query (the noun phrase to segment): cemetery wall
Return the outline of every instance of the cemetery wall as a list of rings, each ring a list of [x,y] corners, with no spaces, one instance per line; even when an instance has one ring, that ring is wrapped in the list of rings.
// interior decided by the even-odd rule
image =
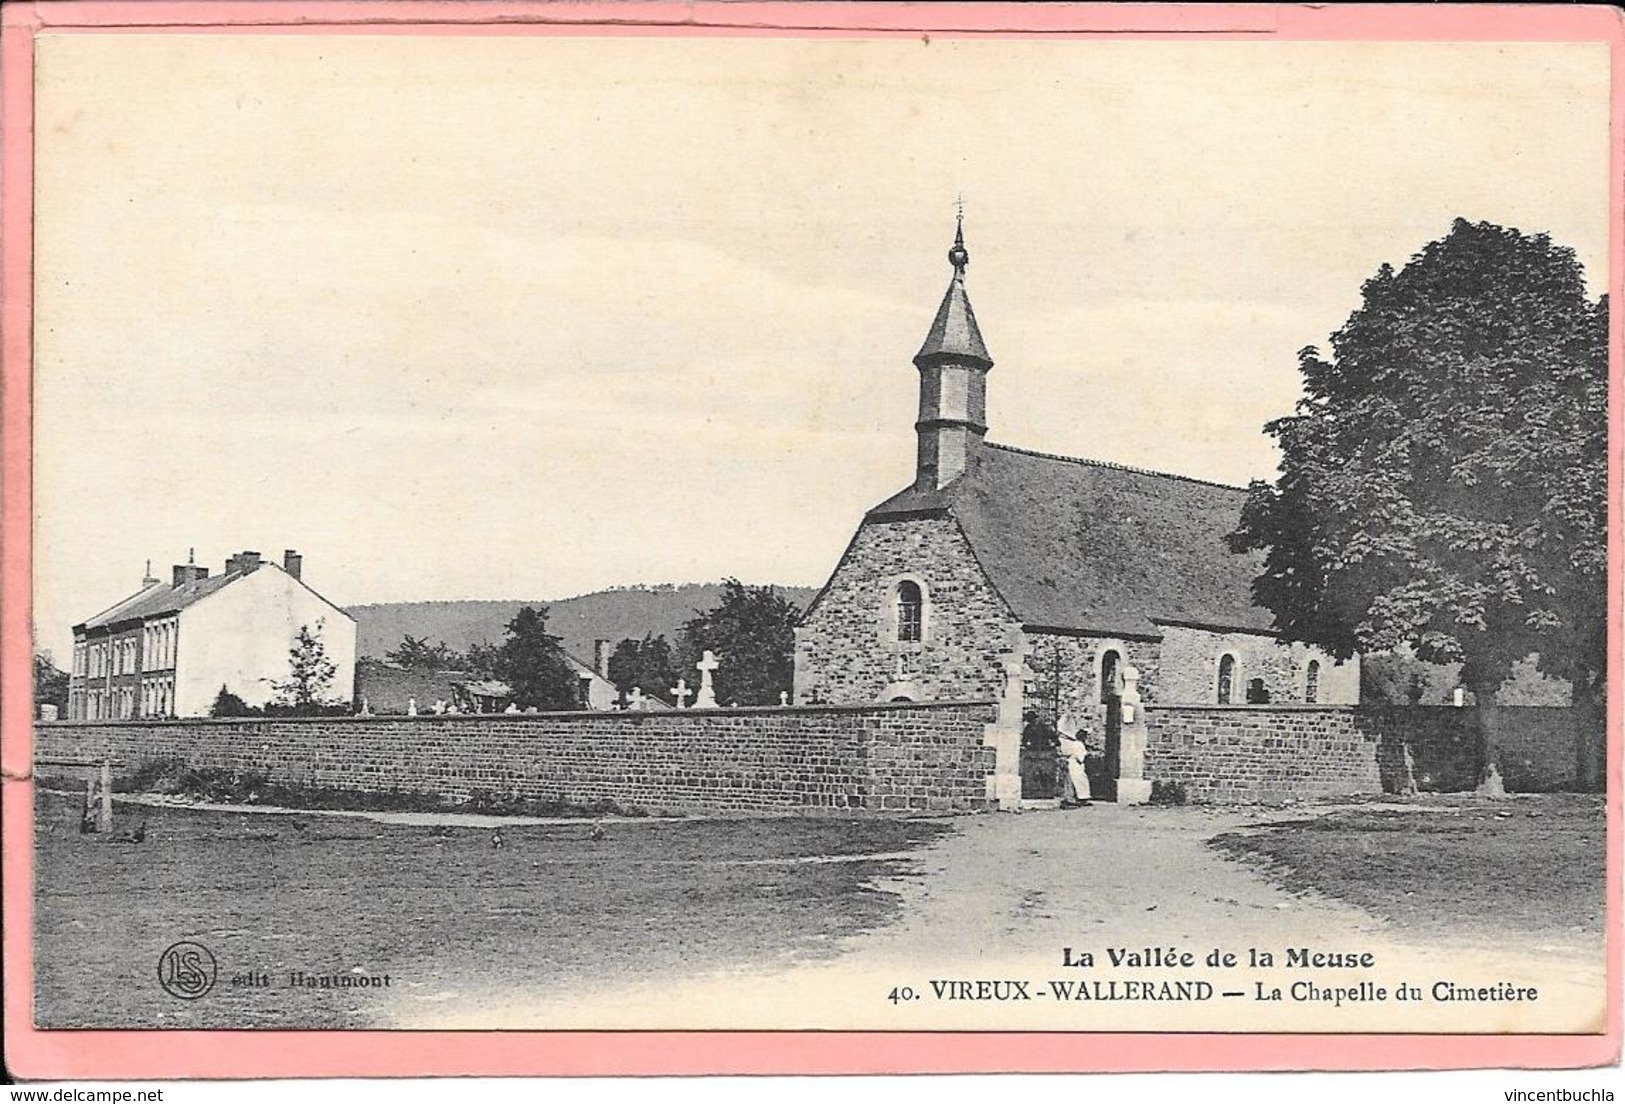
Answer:
[[[1182,785],[1189,800],[1203,802],[1268,802],[1337,794],[1466,791],[1477,787],[1483,761],[1479,709],[1438,706],[1191,706],[1147,705],[1146,779]],[[1601,789],[1606,730],[1599,712],[1567,707],[1497,707],[1487,719],[1504,787],[1511,792],[1580,791]]]
[[[1600,711],[1568,706],[1497,706],[1490,711],[1487,720],[1495,762],[1505,788],[1510,792],[1601,791],[1606,746],[1604,719]],[[1383,730],[1388,748],[1409,750],[1409,764],[1401,756],[1384,763],[1386,788],[1402,789],[1408,782],[1421,792],[1445,792],[1475,789],[1482,774],[1484,746],[1480,733],[1480,711],[1477,707],[1425,706],[1393,706],[1362,710]]]
[[[121,759],[120,776],[157,761],[267,775],[271,781],[300,788],[433,794],[455,803],[476,794],[556,800],[575,805],[604,802],[656,813],[802,812],[822,810],[975,811],[993,807],[989,795],[995,752],[982,742],[995,707],[978,701],[919,704],[518,715],[38,722],[35,731],[36,758],[104,758]]]
[[[1147,742],[1144,777],[1156,782],[1180,784],[1192,802],[1273,802],[1323,795],[1383,792],[1378,756],[1381,731],[1363,723],[1356,710],[1346,706],[1277,705],[1264,706],[1220,705],[1188,706],[1146,705]]]

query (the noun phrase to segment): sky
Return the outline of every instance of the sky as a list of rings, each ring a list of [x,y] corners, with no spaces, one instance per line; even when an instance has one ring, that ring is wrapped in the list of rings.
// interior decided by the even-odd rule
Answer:
[[[338,604],[461,598],[555,599],[616,585],[721,579],[817,586],[827,577],[865,510],[912,481],[917,376],[911,362],[946,287],[956,199],[963,195],[969,293],[995,364],[988,383],[990,441],[1237,483],[1274,476],[1276,456],[1262,424],[1290,411],[1300,392],[1295,351],[1335,332],[1380,263],[1401,264],[1459,216],[1544,232],[1576,250],[1596,294],[1604,288],[1608,222],[1608,56],[1604,45],[1080,41],[70,34],[42,37],[36,86],[35,617],[37,643],[64,657],[74,625],[137,589],[147,559],[162,578],[192,549],[214,571],[236,549],[303,552],[306,581]]]

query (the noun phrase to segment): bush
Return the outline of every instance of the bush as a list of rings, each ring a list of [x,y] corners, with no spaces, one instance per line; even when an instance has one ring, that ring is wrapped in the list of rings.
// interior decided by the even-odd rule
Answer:
[[[263,715],[263,710],[250,706],[240,697],[229,691],[228,687],[222,684],[210,711],[210,717],[242,717]]]
[[[1159,780],[1153,782],[1149,800],[1151,804],[1165,806],[1182,806],[1188,803],[1188,792],[1186,784],[1181,782],[1168,782]]]

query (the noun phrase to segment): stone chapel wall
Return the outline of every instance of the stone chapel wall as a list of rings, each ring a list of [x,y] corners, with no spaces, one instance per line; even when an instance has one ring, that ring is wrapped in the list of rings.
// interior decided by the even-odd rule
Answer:
[[[798,705],[872,703],[907,693],[916,700],[995,699],[1000,693],[999,660],[1019,626],[987,580],[955,520],[939,517],[867,523],[860,528],[820,599],[796,631],[795,700]],[[918,645],[899,644],[895,621],[895,591],[904,578],[918,583],[926,595],[922,639]]]
[[[1146,700],[1167,704],[1215,704],[1219,658],[1226,653],[1233,655],[1237,665],[1231,704],[1245,704],[1247,683],[1262,677],[1271,703],[1304,704],[1307,664],[1312,659],[1320,663],[1316,704],[1343,705],[1358,703],[1360,678],[1358,657],[1340,664],[1320,651],[1298,643],[1287,644],[1265,634],[1220,631],[1168,624],[1163,631],[1158,687],[1155,696],[1146,695]]]

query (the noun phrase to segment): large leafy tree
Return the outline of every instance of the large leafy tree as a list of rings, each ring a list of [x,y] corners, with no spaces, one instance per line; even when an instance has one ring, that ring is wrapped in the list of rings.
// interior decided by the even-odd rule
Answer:
[[[1516,662],[1538,652],[1542,671],[1571,680],[1577,701],[1600,701],[1606,660],[1607,302],[1587,298],[1581,269],[1571,249],[1501,226],[1457,220],[1444,238],[1429,244],[1397,272],[1385,264],[1363,287],[1363,302],[1331,340],[1330,357],[1311,347],[1298,354],[1306,392],[1293,415],[1268,424],[1283,454],[1277,484],[1253,483],[1233,548],[1267,550],[1264,569],[1253,590],[1287,636],[1322,645],[1339,655],[1407,646],[1422,661],[1462,663],[1462,681],[1487,705]]]
[[[547,710],[568,710],[577,708],[579,703],[579,686],[577,677],[566,660],[560,638],[547,631],[548,607],[526,607],[520,609],[506,627],[506,638],[496,651],[492,665],[495,676],[508,684],[512,691],[512,700],[517,707]]]
[[[669,696],[669,691],[679,677],[670,646],[665,636],[646,635],[641,641],[634,638],[620,640],[609,658],[608,677],[623,698],[635,688],[664,699]]]
[[[789,692],[793,687],[794,629],[800,610],[773,586],[750,587],[733,578],[724,580],[719,603],[686,622],[681,631],[679,654],[680,674],[695,683],[694,665],[708,649],[717,656],[720,664],[713,677],[718,702],[725,705],[777,705],[781,692]]]

